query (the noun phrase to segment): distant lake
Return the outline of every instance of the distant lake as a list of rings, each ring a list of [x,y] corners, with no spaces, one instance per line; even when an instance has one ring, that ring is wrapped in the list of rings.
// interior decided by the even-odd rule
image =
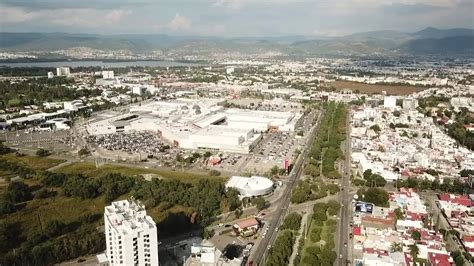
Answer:
[[[112,68],[133,67],[137,66],[142,67],[165,67],[188,66],[202,66],[205,64],[199,63],[188,62],[168,61],[104,61],[106,62],[100,61],[53,61],[51,62],[27,62],[15,63],[11,62],[7,63],[0,63],[0,66],[15,67],[39,67],[54,68],[64,66],[68,66],[72,68],[79,67],[101,67]]]

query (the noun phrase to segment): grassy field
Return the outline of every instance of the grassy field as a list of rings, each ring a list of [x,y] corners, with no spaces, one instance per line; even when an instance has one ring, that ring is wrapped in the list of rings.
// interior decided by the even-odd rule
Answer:
[[[360,93],[371,94],[380,93],[383,91],[387,92],[387,94],[392,95],[408,95],[412,93],[417,92],[424,90],[424,88],[415,86],[407,85],[391,85],[373,84],[369,84],[347,81],[336,81],[332,82],[326,83],[329,87],[333,87],[337,90],[349,89],[353,91],[359,91]]]
[[[65,161],[66,160],[55,159],[47,157],[30,156],[28,155],[22,156],[18,156],[14,153],[10,153],[8,154],[0,155],[0,159],[5,159],[9,161],[18,162],[19,162],[25,165],[34,169],[43,170],[50,168],[59,164]]]
[[[212,177],[208,175],[204,174],[185,172],[178,169],[176,170],[161,169],[143,168],[113,164],[107,164],[100,167],[96,168],[95,164],[88,162],[79,162],[63,166],[54,170],[57,172],[69,174],[74,173],[80,173],[87,176],[93,177],[97,177],[105,175],[111,173],[119,173],[130,176],[151,174],[152,175],[166,179],[175,179],[179,180],[183,182],[196,182],[204,178],[210,178],[220,180],[223,182],[227,179],[221,176],[217,177]]]

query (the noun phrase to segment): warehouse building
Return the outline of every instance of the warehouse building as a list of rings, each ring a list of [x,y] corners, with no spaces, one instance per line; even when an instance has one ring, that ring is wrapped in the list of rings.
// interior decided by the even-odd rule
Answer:
[[[228,152],[242,153],[246,154],[250,152],[262,137],[261,132],[270,131],[293,131],[300,120],[302,114],[289,112],[258,111],[235,109],[224,110],[222,106],[218,105],[219,100],[209,99],[202,99],[198,101],[187,99],[179,99],[175,101],[156,101],[140,106],[134,106],[130,109],[130,113],[117,115],[106,116],[105,119],[94,122],[87,125],[87,132],[92,135],[99,135],[133,131],[149,131],[155,133],[175,147],[197,150],[201,149]]]

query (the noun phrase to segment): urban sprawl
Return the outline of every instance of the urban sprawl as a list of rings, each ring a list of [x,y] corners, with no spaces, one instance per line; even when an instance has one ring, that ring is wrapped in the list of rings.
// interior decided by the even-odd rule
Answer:
[[[0,265],[81,265],[442,265],[472,265],[474,257],[474,73],[472,61],[464,60],[329,59],[314,58],[303,60],[233,60],[221,59],[183,66],[151,67],[79,67],[37,68],[0,67]],[[2,53],[5,58],[36,58],[27,54]],[[84,50],[76,49],[67,53],[84,54]],[[98,51],[88,49],[86,59]]]

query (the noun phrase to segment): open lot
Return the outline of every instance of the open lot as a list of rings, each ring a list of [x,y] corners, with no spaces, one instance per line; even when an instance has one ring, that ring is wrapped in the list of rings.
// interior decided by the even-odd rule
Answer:
[[[77,162],[69,165],[66,165],[55,170],[56,172],[65,173],[80,173],[87,176],[96,177],[102,176],[111,173],[119,173],[130,176],[151,174],[158,178],[175,179],[185,182],[196,182],[201,179],[206,178],[218,179],[224,182],[227,178],[221,176],[215,178],[203,173],[193,173],[182,171],[179,169],[174,170],[168,169],[144,168],[115,164],[106,164],[97,168],[94,163],[88,162]]]
[[[0,155],[0,159],[4,159],[8,161],[19,162],[27,166],[35,169],[42,170],[48,169],[61,163],[65,161],[66,160],[57,159],[46,157],[32,156],[26,155],[22,156],[18,156],[14,153],[10,153],[8,154]]]
[[[391,85],[373,84],[369,84],[347,81],[335,81],[333,82],[326,83],[329,87],[333,87],[337,90],[349,89],[353,91],[359,91],[360,93],[371,94],[381,93],[383,91],[390,95],[408,95],[412,93],[424,90],[426,88],[408,85]]]

